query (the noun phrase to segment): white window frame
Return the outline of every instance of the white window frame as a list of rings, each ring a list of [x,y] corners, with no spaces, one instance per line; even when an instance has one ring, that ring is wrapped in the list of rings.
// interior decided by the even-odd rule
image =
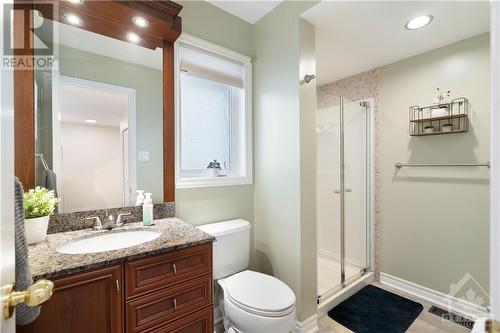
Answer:
[[[241,185],[245,185],[252,184],[253,180],[252,115],[252,75],[251,58],[231,50],[218,45],[193,36],[183,32],[174,46],[175,91],[175,174],[176,188],[190,188]],[[243,86],[245,99],[245,128],[246,134],[245,139],[245,155],[246,159],[245,164],[246,175],[242,176],[208,177],[202,177],[182,178],[180,173],[181,167],[181,133],[180,76],[181,72],[180,65],[180,43],[187,45],[214,53],[236,61],[241,62],[244,66]]]

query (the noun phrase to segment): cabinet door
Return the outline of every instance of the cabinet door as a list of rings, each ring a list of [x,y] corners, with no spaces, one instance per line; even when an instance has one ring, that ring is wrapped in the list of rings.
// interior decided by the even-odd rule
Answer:
[[[32,324],[17,327],[17,333],[121,333],[123,329],[123,309],[122,266],[118,265],[78,274],[53,280],[55,287],[54,293],[50,300],[42,305],[41,314]]]

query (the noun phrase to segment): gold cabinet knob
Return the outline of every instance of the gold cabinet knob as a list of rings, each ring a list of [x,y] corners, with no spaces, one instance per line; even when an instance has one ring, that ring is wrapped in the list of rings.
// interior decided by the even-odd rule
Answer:
[[[10,318],[16,305],[21,304],[25,304],[31,307],[37,306],[49,300],[53,292],[53,282],[48,280],[40,280],[31,285],[26,291],[13,291],[13,285],[8,285],[4,287],[4,296],[2,297],[3,309],[3,315],[5,319]]]

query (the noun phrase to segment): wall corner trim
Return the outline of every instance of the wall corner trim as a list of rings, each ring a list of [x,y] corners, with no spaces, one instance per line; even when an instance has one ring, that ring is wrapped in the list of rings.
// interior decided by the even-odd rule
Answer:
[[[318,317],[316,313],[305,320],[301,322],[297,321],[296,325],[293,331],[293,333],[315,333],[319,331],[318,322]]]
[[[380,275],[380,282],[384,285],[394,288],[406,293],[430,302],[445,309],[448,309],[452,312],[456,312],[460,314],[468,316],[475,320],[476,319],[489,316],[488,310],[485,308],[462,299],[448,295],[444,293],[440,292],[394,276],[381,272]]]

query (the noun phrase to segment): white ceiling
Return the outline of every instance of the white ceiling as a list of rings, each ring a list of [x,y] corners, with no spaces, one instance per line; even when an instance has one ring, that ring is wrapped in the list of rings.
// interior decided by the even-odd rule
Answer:
[[[125,125],[128,121],[128,95],[115,92],[111,92],[84,86],[69,84],[61,82],[61,122],[84,124],[89,124],[84,121],[87,119],[92,119],[98,122],[89,125],[99,126],[105,126],[120,127],[120,124]]]
[[[316,27],[316,73],[319,84],[327,83],[391,63],[489,31],[489,3],[485,1],[472,1],[468,2],[454,1],[385,1],[322,1],[301,16]],[[411,18],[429,13],[435,18],[429,25],[419,30],[409,31],[403,27]]]
[[[242,19],[252,24],[254,24],[264,16],[275,8],[282,0],[273,1],[259,0],[250,1],[246,0],[206,0],[211,4]]]

